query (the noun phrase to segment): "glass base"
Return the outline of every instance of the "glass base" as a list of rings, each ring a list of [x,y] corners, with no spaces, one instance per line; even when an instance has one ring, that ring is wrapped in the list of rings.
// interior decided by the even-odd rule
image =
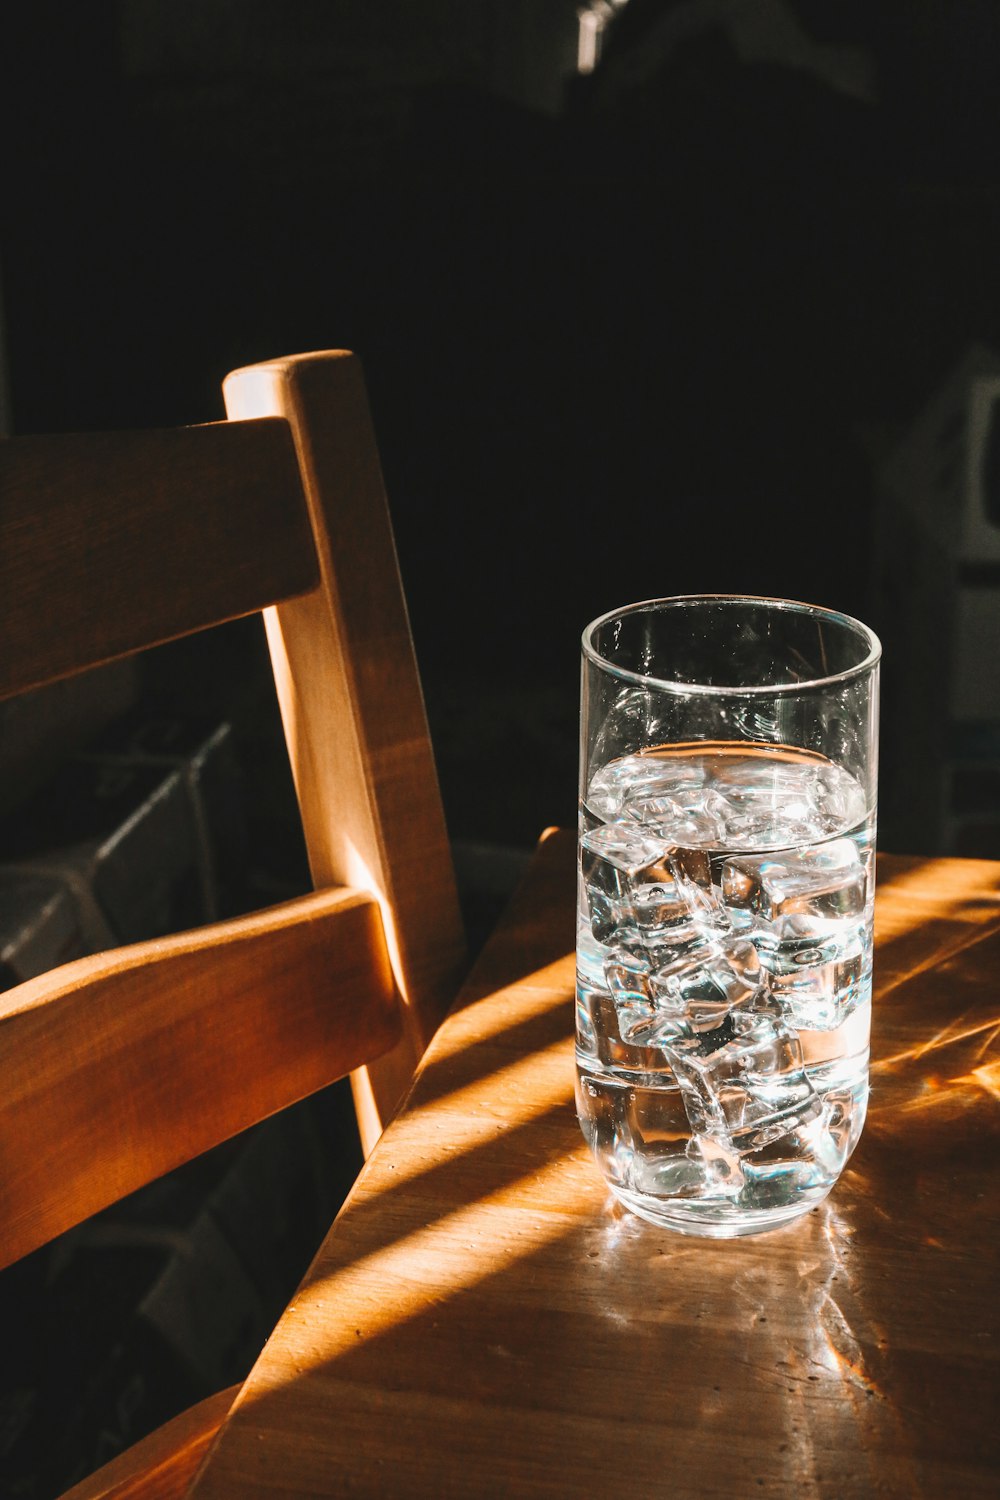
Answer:
[[[813,1210],[827,1197],[830,1189],[799,1199],[793,1203],[765,1209],[746,1209],[723,1203],[657,1199],[632,1193],[623,1188],[612,1187],[615,1197],[631,1212],[653,1224],[685,1235],[706,1238],[727,1239],[760,1234],[791,1223]]]

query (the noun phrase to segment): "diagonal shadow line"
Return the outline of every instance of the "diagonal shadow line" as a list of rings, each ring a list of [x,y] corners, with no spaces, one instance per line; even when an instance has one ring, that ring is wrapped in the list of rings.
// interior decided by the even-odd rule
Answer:
[[[914,925],[925,919],[931,910],[936,919],[945,921],[962,920],[971,922],[983,917],[1000,921],[1000,874],[994,862],[955,858],[878,854],[876,866],[876,928],[878,924],[880,902],[889,896],[893,904],[908,903],[914,908]],[[985,869],[993,869],[992,881],[984,881]]]
[[[997,862],[953,856],[917,855],[900,855],[880,849],[876,857],[877,889],[885,890],[909,887],[912,900],[929,902],[938,907],[941,903],[940,883],[928,890],[927,883],[936,871],[947,884],[949,872],[953,880],[956,869],[966,871],[979,894],[978,900],[987,900],[989,891],[993,892],[996,901],[1000,901],[1000,872],[997,868]],[[985,869],[991,865],[996,872],[993,884],[984,888],[982,878]]]
[[[962,1013],[925,1039],[890,1055],[874,1057],[872,1064],[872,1072],[889,1069],[902,1063],[917,1062],[942,1050],[979,1037],[983,1039],[975,1052],[976,1059],[989,1061],[988,1054],[990,1048],[1000,1033],[1000,1019],[995,1014],[978,1021],[973,1020],[974,1008],[966,1008]]]
[[[576,936],[573,931],[576,845],[574,835],[565,829],[555,831],[541,842],[530,867],[521,880],[495,933],[469,976],[453,1009],[453,1016],[497,995],[498,991],[531,983],[533,977],[573,957]],[[875,995],[882,1000],[916,974],[933,969],[1000,930],[1000,875],[996,877],[993,899],[978,885],[949,902],[942,902],[941,891],[916,891],[912,898],[916,908],[912,922],[902,931],[879,937],[876,947]],[[879,868],[878,889],[885,893],[917,878],[925,879],[932,862],[920,856],[886,856],[893,863]],[[880,985],[877,970],[892,970],[915,933],[953,932],[954,924],[960,924],[960,931],[938,943],[915,964]],[[564,930],[553,933],[552,910],[565,910]],[[932,903],[936,914],[930,923],[918,907]],[[523,1022],[512,1023],[512,1036]],[[986,918],[987,926],[979,926],[978,918]]]
[[[988,908],[996,912],[1000,906],[1000,870],[997,862],[955,857],[919,856],[901,856],[879,853],[876,859],[876,895],[892,893],[893,897],[946,913],[968,905],[971,909]],[[987,870],[992,871],[992,879],[984,880]]]
[[[885,1394],[899,1389],[911,1350],[890,1347],[873,1336],[886,1322],[869,1299],[893,1301],[892,1278],[865,1280],[863,1301],[849,1289],[834,1306],[852,1336],[854,1356],[871,1362],[868,1372],[838,1358],[832,1364],[808,1345],[811,1316],[790,1327],[788,1309],[801,1304],[803,1276],[822,1302],[839,1276],[854,1280],[839,1256],[824,1253],[811,1216],[783,1232],[781,1247],[741,1242],[691,1245],[671,1238],[663,1250],[658,1231],[631,1218],[609,1253],[610,1219],[593,1211],[569,1227],[553,1221],[518,1251],[510,1296],[503,1291],[515,1263],[498,1259],[432,1297],[419,1287],[414,1305],[378,1327],[365,1326],[365,1309],[350,1314],[340,1345],[301,1350],[302,1366],[247,1391],[243,1401],[249,1420],[263,1429],[288,1422],[269,1410],[311,1403],[313,1413],[300,1421],[319,1423],[331,1402],[376,1427],[384,1416],[383,1391],[390,1371],[388,1400],[397,1419],[443,1422],[438,1438],[462,1451],[461,1399],[484,1404],[499,1427],[532,1410],[539,1384],[562,1425],[579,1419],[579,1440],[586,1441],[603,1401],[598,1380],[591,1393],[599,1409],[578,1411],[579,1389],[569,1382],[564,1397],[547,1377],[547,1366],[560,1370],[559,1347],[580,1354],[568,1326],[573,1313],[544,1290],[555,1274],[569,1275],[583,1296],[598,1277],[606,1280],[608,1315],[594,1331],[598,1340],[627,1340],[637,1405],[628,1412],[644,1435],[641,1453],[646,1463],[678,1441],[674,1423],[703,1443],[706,1427],[743,1432],[748,1384],[762,1396],[755,1370],[766,1371],[772,1416],[787,1415],[791,1432],[808,1415],[820,1433],[837,1413],[860,1433],[872,1434],[856,1392],[883,1398],[881,1463],[888,1469],[902,1460],[900,1428],[919,1429],[918,1413],[932,1417],[938,1397],[930,1387],[915,1387],[902,1403]],[[721,1326],[729,1344],[730,1380],[703,1406],[706,1389],[695,1352],[702,1343],[720,1369],[715,1336]],[[843,1252],[859,1230],[876,1242],[884,1238],[863,1197],[848,1207]],[[970,1412],[943,1444],[953,1463],[965,1461],[975,1414]],[[671,1387],[670,1422],[663,1411],[663,1371],[682,1360],[691,1377]],[[748,1293],[759,1316],[745,1345],[737,1337]],[[632,1493],[658,1495],[671,1470],[668,1464]],[[441,1319],[450,1329],[443,1345],[451,1357],[436,1371],[432,1351],[442,1349]],[[681,1262],[694,1255],[705,1270],[686,1280]],[[614,1304],[623,1286],[644,1289],[623,1308]],[[946,1359],[947,1366],[969,1383],[971,1372]],[[334,1295],[336,1286],[316,1283],[315,1296]],[[673,1296],[670,1315],[662,1318],[663,1298]],[[659,1417],[667,1447],[653,1433]],[[987,1273],[981,1266],[976,1275],[986,1291]],[[536,1281],[541,1290],[536,1306],[530,1292]],[[620,1462],[612,1443],[607,1464]],[[927,1265],[937,1253],[920,1248]],[[627,1425],[615,1426],[620,1439],[626,1438]],[[940,1269],[931,1279],[943,1285]],[[537,1462],[546,1465],[544,1445]]]
[[[414,1172],[403,1165],[414,1141],[424,1139],[428,1119],[408,1116],[389,1129],[380,1146],[378,1160],[379,1188],[370,1186],[371,1171],[364,1170],[341,1215],[351,1221],[338,1227],[347,1230],[355,1248],[349,1258],[386,1248],[386,1225],[394,1225],[393,1239],[424,1231],[439,1220],[546,1170],[554,1164],[578,1153],[588,1170],[597,1171],[591,1164],[578,1124],[572,1092],[572,1062],[568,1060],[564,1097],[545,1104],[525,1119],[523,1096],[515,1106],[521,1117],[514,1122],[487,1118],[482,1127],[496,1133],[471,1145],[460,1146],[445,1160],[437,1159]],[[896,1068],[894,1107],[918,1102],[925,1080],[911,1069],[912,1079],[908,1087]],[[427,1104],[432,1122],[435,1110],[443,1110],[442,1128],[448,1128],[447,1092],[438,1092]],[[963,1112],[973,1135],[982,1112],[975,1105],[993,1103],[984,1097],[977,1101],[969,1100]],[[544,1060],[536,1053],[521,1057],[510,1066],[523,1069],[526,1076]],[[394,1171],[394,1148],[401,1168],[399,1184],[386,1185],[386,1173]],[[408,1207],[396,1209],[386,1199],[395,1196]],[[486,1079],[492,1070],[477,1068],[476,1081]],[[318,1274],[323,1255],[322,1250],[309,1274]],[[469,1181],[476,1183],[476,1194],[470,1198]],[[554,1047],[568,1039],[557,1034]],[[996,1018],[992,1014],[985,1026],[995,1026]],[[967,1035],[978,1035],[983,1028],[975,1027]]]
[[[533,971],[519,983],[521,1004],[535,972],[539,974],[538,996],[529,1001],[536,1009],[532,1015],[493,1029],[485,1038],[477,1034],[472,1044],[442,1053],[432,1045],[425,1063],[416,1076],[407,1107],[424,1107],[487,1077],[508,1065],[508,1057],[527,1057],[564,1037],[572,1037],[574,989],[572,977],[566,979],[563,993],[552,996],[553,980],[541,978],[542,971]],[[916,920],[911,928],[893,938],[880,940],[876,957],[875,1000],[878,1005],[891,997],[898,1004],[898,992],[925,973],[930,973],[1000,934],[1000,912],[995,923],[984,929],[961,922],[956,932],[954,924],[946,921],[938,925],[951,937],[934,945],[930,953],[880,984],[877,970],[892,962],[892,954],[906,945],[910,932],[918,928],[926,935],[928,923]],[[484,994],[455,1010],[457,1014],[497,995]],[[914,861],[914,868],[923,869],[924,861]],[[955,906],[967,908],[967,902],[961,901]]]
[[[565,1099],[538,1112],[530,1119],[507,1124],[496,1122],[497,1137],[458,1150],[446,1160],[437,1159],[419,1171],[402,1174],[398,1185],[370,1188],[371,1170],[364,1169],[338,1218],[337,1239],[346,1231],[354,1247],[343,1265],[367,1254],[366,1245],[380,1251],[393,1241],[425,1230],[457,1209],[469,1208],[468,1181],[475,1180],[480,1199],[532,1176],[584,1148],[575,1116],[568,1070]],[[431,1060],[417,1082],[408,1108],[421,1111],[443,1101],[453,1091],[487,1079],[498,1070],[493,1059],[497,1053],[522,1060],[529,1068],[534,1053],[572,1036],[571,996],[558,998],[543,1011],[503,1028],[490,1036],[490,1062],[484,1066],[486,1044],[473,1045],[458,1054],[458,1072],[450,1077],[444,1063]],[[393,1142],[405,1140],[406,1116],[390,1128],[379,1147],[378,1168],[381,1179],[392,1169]],[[324,1249],[320,1250],[302,1285],[328,1273],[324,1271]],[[951,946],[949,954],[975,944],[990,934],[974,933]],[[409,1201],[409,1217],[387,1205],[387,1196]],[[940,952],[920,968],[932,968],[943,956]],[[394,1224],[394,1233],[386,1239],[386,1225]]]
[[[398,1183],[381,1182],[377,1188],[369,1182],[375,1170],[367,1163],[336,1219],[337,1238],[347,1230],[358,1241],[367,1240],[368,1224],[377,1221],[379,1245],[385,1243],[385,1228],[395,1210],[386,1201],[394,1196],[411,1198],[426,1206],[426,1214],[415,1227],[424,1229],[455,1206],[467,1207],[472,1201],[468,1189],[470,1179],[477,1184],[476,1198],[496,1193],[551,1165],[554,1161],[586,1150],[576,1116],[570,1081],[565,1098],[543,1106],[529,1118],[510,1123],[491,1121],[493,1135],[464,1148],[457,1149],[444,1160],[435,1157],[429,1165],[416,1171],[401,1169]],[[390,1126],[379,1146],[378,1176],[383,1179],[394,1172],[413,1143],[395,1126]],[[394,1139],[399,1141],[394,1163]]]
[[[1000,1027],[992,983],[1000,945],[1000,929],[994,922],[985,928],[964,922],[947,925],[948,938],[924,953],[904,971],[880,983],[876,972],[872,1041],[870,1125],[882,1128],[894,1110],[904,1110],[911,1116],[934,1113],[938,1117],[946,1106],[950,1113],[977,1122],[969,1141],[992,1135],[996,1125],[993,1052]]]
[[[538,1177],[576,1153],[569,1143],[574,1136],[577,1150],[583,1149],[569,1098],[539,1112],[532,1121],[515,1122],[500,1130],[496,1139],[481,1143],[444,1162],[437,1160],[428,1167],[410,1175],[400,1188],[374,1190],[366,1201],[364,1194],[364,1176],[348,1201],[351,1224],[344,1226],[354,1243],[349,1253],[327,1258],[321,1252],[303,1285],[303,1294],[322,1287],[366,1257],[366,1241],[377,1253],[425,1232],[451,1215],[474,1211],[477,1202],[518,1182]],[[558,1220],[550,1225],[550,1244],[573,1235],[574,1227],[560,1228]],[[532,1017],[498,1033],[516,1035],[541,1023]],[[952,946],[958,952],[990,935],[978,933]],[[386,1209],[386,1193],[403,1195],[399,1210]],[[474,1070],[476,1078],[485,1079],[496,1069],[482,1067],[481,1055]],[[471,1159],[473,1176],[477,1183],[477,1196],[471,1199],[467,1192]],[[391,1154],[389,1134],[380,1148],[380,1161],[384,1165],[383,1150]],[[892,1166],[892,1153],[878,1147],[888,1166]],[[251,1395],[252,1400],[267,1399],[267,1388]],[[917,969],[918,974],[941,960],[939,956]],[[385,1229],[391,1221],[394,1231],[387,1241]],[[378,1229],[373,1242],[369,1231],[373,1225]],[[431,1097],[445,1097],[438,1088]],[[558,1014],[559,1002],[551,1009]],[[523,1060],[530,1066],[530,1055]]]
[[[488,1036],[460,1049],[445,1052],[435,1051],[433,1044],[423,1067],[417,1074],[408,1101],[408,1107],[422,1107],[486,1077],[505,1065],[505,1056],[526,1057],[573,1033],[574,988],[568,981],[564,993],[546,999],[539,996],[534,1013],[491,1031]],[[1000,935],[1000,917],[997,925],[982,931],[964,924],[957,933],[950,924],[941,924],[953,937],[934,946],[931,952],[901,972],[879,982],[879,968],[891,963],[890,953],[906,946],[907,933],[879,944],[876,955],[874,999],[878,1006],[891,998],[898,1003],[898,993],[914,981]]]
[[[526,1059],[560,1041],[571,1039],[574,1033],[574,997],[572,991],[559,995],[523,1019],[517,1020],[460,1050],[449,1052],[431,1050],[425,1064],[418,1073],[407,1099],[406,1110],[424,1107],[486,1078],[511,1062]]]
[[[575,837],[567,830],[557,830],[541,842],[533,861],[519,884],[489,944],[472,971],[453,1009],[453,1015],[495,994],[499,990],[528,982],[534,974],[572,957],[574,950]],[[950,941],[945,940],[916,965],[879,987],[876,969],[876,993],[881,999],[915,973],[932,968],[1000,929],[1000,873],[990,894],[979,884],[950,902],[942,900],[942,891],[915,890],[911,898],[918,909],[905,930],[878,938],[875,962],[891,971],[914,933],[940,929],[946,932],[959,922],[963,930]],[[884,893],[926,876],[936,862],[919,856],[887,856],[891,864],[879,866],[878,890]],[[552,910],[565,910],[564,930],[553,935]],[[933,904],[935,915],[930,924],[920,906]],[[980,861],[973,861],[975,876],[981,879]],[[986,919],[986,928],[979,927],[979,919]]]
[[[887,1001],[898,990],[929,972],[936,970],[1000,936],[1000,920],[995,924],[983,929],[963,925],[951,941],[944,941],[931,952],[906,969],[906,971],[880,983],[878,977],[879,959],[885,964],[893,953],[906,942],[907,933],[901,934],[896,940],[882,941],[876,945],[874,995],[875,1003]]]
[[[874,998],[876,1002],[887,1000],[895,991],[923,974],[936,969],[995,937],[1000,931],[1000,914],[991,909],[991,919],[985,927],[972,920],[934,916],[929,922],[916,913],[911,924],[891,936],[877,934],[874,956]],[[923,951],[919,957],[908,960],[900,970],[900,959],[918,942]],[[888,975],[880,980],[880,973]]]

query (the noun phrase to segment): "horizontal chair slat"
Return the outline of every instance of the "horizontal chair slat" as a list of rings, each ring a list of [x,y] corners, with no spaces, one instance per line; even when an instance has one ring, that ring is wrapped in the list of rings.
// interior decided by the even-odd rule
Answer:
[[[318,568],[291,432],[283,418],[269,418],[165,430],[18,437],[0,444],[0,699],[88,667],[255,611],[317,587]]]
[[[239,1384],[234,1384],[180,1413],[66,1492],[60,1500],[182,1500],[239,1392]]]
[[[0,1265],[8,1264],[107,1205],[287,1105],[325,1086],[396,1043],[401,1032],[400,1009],[378,905],[369,895],[341,888],[308,894],[262,912],[74,961],[0,995]]]

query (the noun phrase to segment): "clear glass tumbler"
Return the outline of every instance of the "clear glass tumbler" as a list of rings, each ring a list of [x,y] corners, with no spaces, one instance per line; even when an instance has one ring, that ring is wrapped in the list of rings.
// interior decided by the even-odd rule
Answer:
[[[879,641],[869,628],[845,615],[798,602],[737,596],[685,596],[633,604],[597,619],[583,632],[577,966],[577,1108],[584,1135],[612,1191],[631,1211],[674,1230],[719,1238],[755,1233],[792,1221],[828,1195],[860,1137],[868,1100],[877,784]]]

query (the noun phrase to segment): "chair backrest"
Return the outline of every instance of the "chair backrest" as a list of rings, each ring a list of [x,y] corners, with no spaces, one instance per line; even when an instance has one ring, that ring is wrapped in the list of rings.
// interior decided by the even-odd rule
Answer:
[[[73,961],[0,995],[0,1263],[9,1263],[165,1172],[350,1071],[366,1151],[397,1106],[414,1066],[450,999],[463,961],[463,937],[447,834],[363,377],[354,355],[330,351],[237,370],[223,384],[229,421],[172,430],[22,437],[0,442],[0,699],[262,609],[315,892],[260,912]]]

